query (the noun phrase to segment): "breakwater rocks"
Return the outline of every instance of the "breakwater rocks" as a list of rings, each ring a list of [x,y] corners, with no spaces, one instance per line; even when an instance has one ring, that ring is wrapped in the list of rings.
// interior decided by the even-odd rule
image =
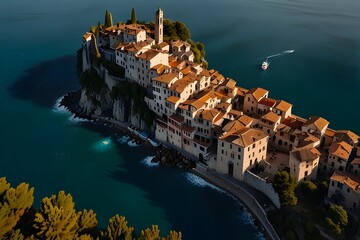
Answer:
[[[152,160],[152,162],[158,163],[162,166],[176,167],[181,168],[187,170],[189,170],[196,167],[196,162],[181,155],[181,153],[173,149],[165,147],[166,146],[162,146],[157,149],[157,153],[155,157]]]
[[[72,113],[74,114],[74,117],[86,119],[90,120],[91,118],[91,116],[85,112],[83,110],[80,106],[79,103],[81,96],[81,90],[76,91],[70,92],[65,95],[60,102],[60,106],[62,106],[64,107]]]

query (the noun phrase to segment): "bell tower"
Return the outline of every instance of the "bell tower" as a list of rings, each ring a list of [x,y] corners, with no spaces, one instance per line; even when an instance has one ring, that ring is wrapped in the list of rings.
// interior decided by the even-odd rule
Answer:
[[[163,42],[163,12],[160,8],[156,11],[155,28],[155,43],[158,44],[162,42]]]

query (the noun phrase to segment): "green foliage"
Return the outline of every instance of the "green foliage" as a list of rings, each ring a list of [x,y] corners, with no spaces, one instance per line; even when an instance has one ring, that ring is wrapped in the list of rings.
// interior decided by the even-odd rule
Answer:
[[[33,193],[35,188],[29,188],[29,184],[22,183],[15,188],[10,187],[5,178],[0,178],[0,238],[11,231],[16,225],[20,219],[28,209],[32,206],[34,200]]]
[[[337,234],[341,234],[341,230],[342,231],[339,224],[335,224],[330,218],[326,218],[326,222],[329,228],[333,233]]]
[[[46,239],[53,240],[57,239],[66,240],[99,240],[99,236],[103,240],[134,240],[140,238],[136,238],[134,228],[129,226],[124,217],[117,215],[109,219],[109,223],[107,229],[98,231],[96,228],[98,223],[96,215],[92,210],[79,212],[76,211],[72,196],[61,191],[56,195],[52,195],[50,198],[46,197],[42,199],[40,210],[35,213],[35,216],[27,211],[33,205],[33,188],[29,188],[28,184],[22,183],[15,188],[11,188],[4,177],[0,179],[0,239],[19,240],[29,240]],[[152,228],[141,231],[142,234],[140,239],[153,240],[181,240],[181,232],[170,231],[166,238],[159,237],[160,231],[157,226],[152,226]],[[17,224],[21,216],[23,216],[22,221],[35,223],[29,227],[21,224]],[[26,237],[22,234],[28,234]],[[24,215],[25,212],[29,213]]]
[[[301,188],[304,194],[308,196],[310,196],[314,195],[318,188],[317,187],[314,183],[308,180],[301,182]]]
[[[172,231],[171,230],[166,238],[166,240],[180,240],[182,239],[182,235],[181,232]]]
[[[346,226],[348,223],[348,218],[347,213],[342,206],[333,204],[329,207],[328,214],[330,219],[336,224],[338,224],[342,226]]]
[[[58,195],[52,195],[50,198],[46,197],[42,199],[41,206],[41,211],[35,214],[35,219],[34,228],[38,230],[37,235],[42,238],[47,239],[64,239],[68,240],[73,239],[77,236],[78,222],[80,214],[76,212],[74,208],[75,204],[74,203],[71,195],[64,192],[65,191],[60,191]]]
[[[6,179],[7,178],[4,177],[0,178],[0,200],[2,200],[3,194],[4,196],[6,192],[10,187],[10,183],[7,183]]]
[[[104,80],[98,76],[98,75],[95,69],[92,69],[88,70],[84,71],[86,72],[81,73],[79,80],[80,86],[90,92],[100,93],[102,88],[104,84]]]
[[[8,236],[7,235],[6,239],[13,240],[24,240],[24,236],[19,229],[15,230],[12,230]]]
[[[124,78],[125,76],[125,69],[122,67],[114,63],[112,63],[106,60],[102,59],[101,62],[102,65],[107,69],[109,74],[117,77]]]
[[[291,230],[287,230],[284,236],[284,239],[289,240],[296,240],[297,238],[295,232]]]
[[[148,228],[142,231],[141,232],[141,236],[139,240],[161,240],[160,235],[160,231],[157,225],[152,225],[152,228],[150,229]]]
[[[136,13],[134,8],[132,8],[131,17],[131,24],[133,24],[137,23]]]
[[[128,223],[123,216],[116,215],[109,219],[109,221],[108,226],[106,230],[107,231],[101,231],[101,236],[109,240],[115,240],[119,239],[132,240],[134,237],[134,228],[132,227],[128,227]]]
[[[86,209],[81,212],[80,211],[80,216],[78,222],[79,227],[77,231],[79,232],[77,233],[84,233],[88,232],[93,229],[97,227],[98,223],[98,221],[96,218],[96,213],[92,212],[94,211],[92,210],[87,211]]]
[[[296,183],[295,178],[288,173],[284,171],[280,172],[277,172],[274,177],[274,181],[273,185],[274,189],[279,195],[280,201],[283,206],[289,206],[296,205],[297,203],[297,198],[294,191],[295,191]]]
[[[105,16],[105,22],[104,26],[105,28],[113,26],[113,21],[111,12],[108,12],[106,9]]]
[[[194,54],[194,62],[197,63],[202,63],[205,68],[207,67],[207,63],[204,59],[205,55],[206,54],[205,49],[203,44],[199,42],[196,42],[196,43],[191,40],[188,40],[188,41],[191,45],[191,50]]]
[[[164,37],[164,41],[168,42],[169,44],[171,41],[180,40],[185,41],[189,39],[190,39],[190,32],[188,28],[186,27],[184,23],[177,21],[174,22],[168,19],[164,19],[163,21]]]
[[[146,95],[146,89],[135,83],[126,81],[120,81],[116,87],[113,87],[109,95],[113,99],[115,99],[120,96],[125,98],[127,99],[131,99],[133,103],[132,108],[132,112],[135,114],[139,114],[141,119],[143,119],[148,127],[150,127],[155,119],[156,115],[148,108],[147,104],[143,100]]]

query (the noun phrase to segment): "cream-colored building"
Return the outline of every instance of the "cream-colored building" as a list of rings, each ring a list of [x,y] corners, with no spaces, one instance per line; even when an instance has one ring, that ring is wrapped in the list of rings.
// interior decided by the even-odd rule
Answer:
[[[338,142],[343,141],[354,147],[355,146],[356,146],[359,141],[359,136],[353,132],[348,130],[339,130],[334,134],[334,138],[333,140],[334,142]]]
[[[292,104],[289,103],[283,100],[279,100],[276,105],[276,106],[272,108],[272,112],[273,111],[280,116],[281,116],[281,120],[287,119],[286,118],[291,116],[292,108]]]
[[[250,89],[245,95],[243,108],[243,112],[249,115],[253,114],[260,115],[262,115],[258,113],[258,103],[259,103],[261,99],[269,97],[268,96],[268,91],[262,88],[252,88],[254,89]]]
[[[329,149],[329,156],[328,154],[327,164],[331,166],[330,171],[334,170],[345,171],[352,149],[352,146],[347,143],[343,141],[341,142],[333,142]]]
[[[328,198],[332,199],[337,203],[339,203],[345,207],[345,209],[352,209],[358,212],[359,211],[360,197],[360,184],[358,178],[347,173],[335,171],[331,177],[330,180],[328,192]]]
[[[188,42],[180,41],[182,40],[178,40],[171,43],[171,51],[172,55],[178,58],[183,60],[194,61],[194,55],[192,51],[190,50],[191,46]]]
[[[319,159],[321,154],[320,153],[317,149],[313,148],[301,148],[303,149],[299,149],[291,151],[290,154],[289,164],[290,170],[290,174],[294,176],[296,181],[299,182],[305,180],[312,180],[316,179],[318,167]]]
[[[302,127],[302,131],[305,132],[309,132],[315,136],[320,139],[322,139],[323,134],[324,135],[327,128],[329,124],[329,122],[325,119],[321,117],[317,116],[311,116],[305,123]]]
[[[239,180],[243,180],[244,175],[245,171],[252,168],[256,164],[266,159],[267,145],[268,137],[265,133],[260,130],[252,128],[245,128],[241,130],[224,135],[218,139],[217,151],[216,164],[216,171],[223,174],[228,174]]]
[[[269,111],[262,116],[260,117],[258,125],[260,126],[258,127],[270,136],[270,137],[273,136],[276,130],[280,123],[281,117],[271,111]]]

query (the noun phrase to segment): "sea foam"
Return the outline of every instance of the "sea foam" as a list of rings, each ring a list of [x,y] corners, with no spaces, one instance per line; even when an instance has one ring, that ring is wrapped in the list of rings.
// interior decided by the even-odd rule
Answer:
[[[69,114],[71,113],[67,108],[62,105],[61,106],[61,102],[65,95],[63,96],[62,96],[56,100],[56,104],[55,102],[53,109],[51,110],[56,113],[60,113],[64,114],[65,113],[69,113]]]
[[[153,156],[148,156],[142,160],[141,163],[142,164],[148,167],[156,167],[160,166],[159,163],[156,163],[152,162],[152,159],[155,157]]]

